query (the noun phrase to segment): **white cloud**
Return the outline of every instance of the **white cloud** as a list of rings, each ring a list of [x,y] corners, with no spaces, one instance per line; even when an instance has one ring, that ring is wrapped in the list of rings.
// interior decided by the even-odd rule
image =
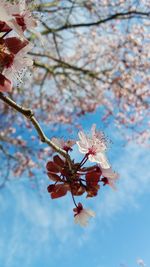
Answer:
[[[90,208],[90,205],[93,204],[93,210],[96,210],[97,214],[96,218],[91,220],[88,227],[84,229],[81,229],[73,223],[73,215],[72,211],[73,205],[70,196],[56,200],[51,200],[47,192],[44,193],[42,198],[27,185],[20,182],[13,182],[8,185],[7,188],[1,191],[0,200],[1,209],[0,214],[1,218],[0,223],[1,234],[0,241],[0,261],[5,267],[34,266],[34,260],[38,259],[38,257],[49,257],[50,254],[53,255],[53,259],[59,255],[64,255],[69,251],[64,251],[64,247],[67,243],[67,248],[72,252],[75,247],[82,248],[84,244],[88,242],[92,236],[93,231],[97,226],[100,221],[105,221],[109,218],[120,212],[130,204],[130,207],[135,208],[139,207],[138,197],[145,192],[150,191],[149,162],[148,151],[135,145],[130,145],[125,148],[120,148],[119,154],[115,155],[113,166],[115,168],[119,171],[121,177],[119,182],[117,191],[113,191],[109,188],[105,188],[103,193],[100,193],[99,197],[87,200],[84,200],[85,206]],[[57,243],[57,255],[55,248]]]
[[[148,150],[144,148],[140,147],[136,145],[129,145],[123,149],[122,147],[119,155],[115,157],[114,164],[119,172],[120,176],[119,182],[117,186],[117,191],[112,191],[111,189],[105,188],[105,193],[100,198],[96,205],[99,218],[104,218],[104,219],[113,215],[121,210],[129,204],[135,208],[139,207],[138,199],[140,195],[150,191],[150,168],[149,164],[150,160],[150,156],[148,156]]]
[[[10,183],[1,198],[1,205],[2,209],[0,214],[1,218],[0,225],[1,232],[0,243],[0,261],[5,267],[24,266],[30,266],[32,261],[44,253],[48,259],[49,252],[50,253],[55,255],[55,246],[54,244],[57,240],[57,252],[61,251],[64,243],[72,240],[75,235],[73,231],[73,212],[71,215],[71,210],[69,206],[68,199],[60,200],[59,206],[57,201],[50,199],[49,195],[45,191],[46,197],[39,198],[37,193],[19,183]]]

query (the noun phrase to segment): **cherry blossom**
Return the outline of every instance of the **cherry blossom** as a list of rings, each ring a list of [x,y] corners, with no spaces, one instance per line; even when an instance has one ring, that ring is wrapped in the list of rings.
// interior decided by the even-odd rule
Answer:
[[[111,169],[113,168],[105,169],[101,168],[102,174],[103,176],[108,178],[114,180],[118,179],[119,177],[118,173],[115,172]]]
[[[54,199],[64,197],[67,193],[71,194],[73,202],[77,208],[74,209],[75,215],[75,223],[79,223],[80,225],[85,226],[90,216],[94,216],[94,213],[90,210],[83,209],[81,202],[77,206],[75,198],[80,196],[86,193],[86,198],[96,197],[100,188],[100,183],[103,183],[103,185],[108,185],[115,189],[115,183],[118,178],[118,174],[115,173],[111,168],[107,169],[103,169],[97,165],[92,166],[88,167],[84,167],[84,164],[87,162],[88,158],[86,155],[80,162],[75,162],[75,159],[68,161],[59,155],[55,155],[52,160],[47,162],[46,166],[48,178],[54,183],[48,185],[47,190],[50,195],[51,199]],[[62,144],[62,139],[57,139],[53,138],[52,140],[58,145],[59,143]],[[100,138],[99,133],[95,134],[95,130],[92,129],[94,138]],[[70,149],[67,149],[68,157],[69,155]],[[64,139],[63,142],[64,145]]]
[[[78,206],[72,210],[75,212],[74,217],[74,221],[76,224],[80,224],[82,226],[87,226],[88,222],[88,221],[90,218],[91,217],[95,217],[95,212],[90,209],[84,209],[81,203],[78,203]]]
[[[27,79],[25,83],[21,86],[24,94],[20,95],[20,87],[13,87],[13,98],[17,103],[23,102],[26,107],[32,102],[32,108],[44,127],[48,125],[52,125],[52,131],[58,128],[59,123],[64,124],[73,130],[78,127],[78,119],[74,124],[74,119],[89,112],[94,112],[98,107],[102,107],[99,116],[99,124],[103,123],[107,127],[111,120],[113,125],[118,127],[123,134],[125,141],[138,140],[139,145],[147,145],[150,135],[148,120],[149,116],[149,60],[150,56],[149,43],[149,10],[150,6],[144,1],[135,7],[130,1],[117,1],[117,5],[112,5],[112,0],[104,1],[94,0],[91,9],[86,5],[78,4],[81,11],[76,13],[77,9],[73,7],[71,16],[68,22],[68,15],[69,1],[63,1],[63,4],[54,10],[52,6],[48,7],[46,1],[35,3],[31,1],[25,1],[32,3],[37,13],[40,10],[42,25],[39,29],[46,40],[47,45],[41,47],[39,42],[34,41],[37,47],[31,52],[34,57],[35,70],[32,75],[31,79]],[[1,0],[0,17],[0,24],[1,38],[5,33],[11,36],[16,33],[13,31],[9,34],[10,27],[5,22],[6,19],[16,26],[18,31],[23,31],[23,26],[17,24],[16,18],[13,14],[19,14],[20,10],[17,6],[17,13],[13,9],[17,4],[9,4],[16,1],[6,1]],[[10,136],[8,132],[9,124],[15,124],[16,128],[24,126],[24,120],[15,116],[6,105],[1,104],[1,114],[3,115],[3,107],[5,116],[0,116],[6,135],[6,141],[2,143],[4,149],[9,151],[12,145],[9,141]],[[99,16],[107,22],[95,24],[91,27],[86,26],[80,28],[81,17],[81,13],[85,14],[84,20],[87,25],[92,22],[99,21]],[[33,151],[35,160],[37,155],[43,159],[50,156],[51,148],[46,155],[37,145],[37,149]],[[11,81],[7,80],[7,87],[3,87],[4,79],[0,78],[1,84],[1,91],[10,91],[12,85]],[[145,10],[144,14],[142,15],[131,14],[132,10],[137,12]],[[30,33],[30,28],[27,37],[31,40],[36,37]],[[119,13],[125,12],[129,14],[125,16],[115,17]],[[114,14],[114,19],[108,21],[106,20]],[[71,41],[68,43],[68,37],[71,33]],[[4,119],[6,115],[9,116],[9,120]],[[39,159],[39,169],[42,166]],[[31,147],[28,143],[27,150]],[[12,166],[17,163],[12,161]],[[130,131],[124,131],[125,127]],[[77,27],[72,26],[75,23]],[[6,39],[8,35],[4,35]],[[32,88],[34,90],[26,90]],[[68,23],[64,24],[66,20]],[[45,11],[45,5],[47,13]]]
[[[19,81],[20,80],[20,76],[19,74],[23,68],[24,69],[26,66],[30,66],[32,65],[32,61],[31,59],[27,57],[26,53],[31,50],[32,46],[28,41],[22,41],[19,39],[15,37],[9,37],[11,38],[1,39],[0,42],[0,65],[1,69],[0,82],[0,91],[2,92],[6,92],[11,91],[12,87],[12,84],[13,80],[19,77]]]
[[[80,139],[81,140],[76,142],[79,148],[79,151],[87,155],[89,160],[92,162],[96,162],[100,164],[102,168],[106,169],[110,168],[110,165],[106,157],[105,152],[107,148],[106,140],[103,133],[102,132],[98,132],[97,133],[95,124],[94,124],[91,129],[92,134],[91,137],[89,137],[82,131],[80,131],[78,135]]]
[[[8,25],[9,29],[12,29],[19,33],[19,34],[23,32],[20,31],[20,27],[16,21],[15,17],[12,16],[11,12],[9,12],[13,5],[7,2],[2,0],[1,2],[0,15],[0,20],[1,24],[4,23],[6,24],[4,25],[3,26],[3,31],[6,31],[4,30],[5,28],[7,32],[7,27]]]
[[[12,81],[18,79],[21,83],[22,81],[22,75],[23,75],[22,71],[25,71],[27,67],[28,67],[32,66],[33,62],[33,60],[27,54],[32,48],[33,47],[31,43],[29,43],[19,51],[14,57],[12,61],[9,65],[4,66],[2,73],[8,80]]]
[[[30,30],[34,29],[37,25],[37,22],[31,13],[28,9],[26,4],[26,0],[20,0],[18,4],[13,6],[12,5],[9,11],[16,19],[16,21],[18,24],[22,29],[22,31],[26,30],[26,29]]]
[[[101,168],[103,178],[100,180],[102,181],[104,186],[107,185],[109,185],[112,189],[116,190],[116,183],[119,178],[119,174],[113,171],[112,168],[107,169],[103,169]]]
[[[68,140],[66,141],[63,139],[53,137],[52,140],[53,144],[54,143],[59,147],[63,149],[68,152],[69,151],[73,150],[72,149],[72,147],[75,143],[75,141],[73,140]]]
[[[0,17],[1,22],[5,22],[9,27],[15,31],[21,36],[23,37],[23,33],[26,29],[31,30],[32,30],[37,26],[37,22],[36,21],[29,10],[28,9],[26,5],[26,1],[25,0],[21,0],[16,4],[14,4],[8,3],[4,1],[1,2]]]

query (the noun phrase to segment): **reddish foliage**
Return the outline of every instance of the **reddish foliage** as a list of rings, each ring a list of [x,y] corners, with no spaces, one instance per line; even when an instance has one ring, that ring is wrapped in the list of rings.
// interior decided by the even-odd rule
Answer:
[[[101,171],[97,170],[90,172],[86,174],[86,178],[87,190],[87,197],[92,197],[97,195],[99,188],[100,190],[100,186],[98,184],[99,180],[100,182]]]
[[[72,161],[72,165],[70,170],[70,168],[67,161],[62,159],[58,154],[53,157],[53,161],[49,161],[46,166],[48,172],[47,173],[48,177],[56,184],[48,185],[48,190],[49,194],[50,192],[51,198],[58,198],[66,195],[67,191],[71,192],[72,196],[80,196],[86,192],[87,193],[87,197],[93,197],[97,195],[100,188],[99,182],[103,182],[105,184],[103,185],[108,184],[108,179],[106,178],[101,178],[102,173],[100,168],[96,165],[95,166],[91,166],[88,168],[83,168],[82,165],[82,160],[81,163],[74,163],[74,161]]]
[[[108,178],[105,177],[100,180],[102,181],[104,186],[109,184],[109,182]]]
[[[55,162],[49,161],[46,166],[46,167],[48,171],[48,172],[53,173],[59,173],[60,170],[59,165],[58,166]]]
[[[74,182],[74,183],[70,185],[71,191],[74,196],[79,196],[83,194],[85,192],[86,188],[82,185],[76,182]]]
[[[0,92],[7,92],[11,91],[12,87],[12,85],[11,81],[6,78],[5,76],[0,73]]]
[[[10,38],[3,39],[3,43],[4,42],[6,46],[9,50],[11,53],[16,54],[29,43],[27,40],[23,40],[23,41],[16,37],[8,37]]]
[[[53,199],[61,197],[66,195],[66,194],[68,190],[68,185],[66,184],[55,184],[53,185],[49,185],[48,187],[48,191],[51,195],[52,200]]]
[[[49,172],[47,174],[51,180],[56,182],[61,181],[60,177],[57,175],[53,173]]]
[[[0,21],[0,32],[8,32],[10,29],[10,27],[6,25],[8,24],[4,23],[6,22]]]
[[[86,174],[86,182],[87,186],[96,186],[98,183],[100,179],[101,173],[102,172],[98,172],[94,171],[92,172],[90,172]]]
[[[15,14],[17,15],[14,15],[16,19],[17,24],[20,26],[21,26],[22,30],[25,31],[26,29],[26,25],[24,19],[24,17],[19,15],[20,14]]]
[[[64,161],[57,155],[56,154],[53,158],[55,164],[57,164],[59,166],[64,167]]]

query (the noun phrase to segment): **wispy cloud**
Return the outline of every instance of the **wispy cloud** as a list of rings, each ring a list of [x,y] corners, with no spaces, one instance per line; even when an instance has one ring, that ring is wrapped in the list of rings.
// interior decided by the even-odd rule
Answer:
[[[119,148],[113,159],[113,165],[119,172],[121,177],[119,182],[117,191],[113,191],[109,188],[105,188],[103,193],[100,193],[99,197],[87,200],[87,207],[90,207],[91,203],[97,212],[97,216],[89,225],[87,229],[81,229],[73,224],[72,203],[69,197],[56,200],[50,200],[46,190],[43,194],[42,198],[26,184],[22,182],[16,182],[8,184],[6,189],[1,191],[0,200],[0,204],[1,208],[0,213],[1,218],[0,223],[1,234],[0,241],[0,263],[6,267],[17,267],[40,266],[36,263],[44,258],[48,260],[51,254],[54,260],[59,255],[65,255],[69,250],[71,255],[76,247],[81,248],[91,240],[92,234],[100,221],[106,221],[127,207],[128,203],[134,209],[140,205],[138,200],[140,195],[146,192],[150,191],[150,172],[148,151],[144,148],[140,148],[136,145],[130,145],[124,148]],[[67,250],[64,249],[67,243]]]
[[[4,191],[1,197],[0,202],[2,208],[0,215],[1,218],[0,223],[1,234],[0,241],[0,261],[5,267],[24,266],[30,266],[30,263],[44,253],[48,259],[49,254],[55,252],[55,242],[58,242],[57,249],[58,253],[62,248],[64,243],[68,240],[72,240],[73,232],[73,222],[71,216],[71,211],[69,205],[65,204],[68,200],[63,200],[59,205],[57,201],[51,201],[46,191],[46,197],[40,198],[37,197],[37,192],[33,192],[30,188],[18,183],[15,184],[11,183]]]
[[[129,204],[134,208],[136,208],[140,205],[138,201],[139,196],[142,194],[150,191],[150,167],[149,163],[150,161],[150,157],[148,154],[148,150],[144,148],[140,147],[136,145],[129,145],[125,147],[120,149],[119,155],[115,157],[114,161],[114,165],[118,171],[120,175],[120,179],[117,187],[117,191],[113,191],[110,189],[105,189],[105,193],[101,197],[100,201],[97,201],[97,212],[99,217],[102,218],[113,216],[117,212],[121,210]]]

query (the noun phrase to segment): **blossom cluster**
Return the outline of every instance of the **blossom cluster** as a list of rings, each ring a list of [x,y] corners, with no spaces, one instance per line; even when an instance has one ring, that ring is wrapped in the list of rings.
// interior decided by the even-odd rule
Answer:
[[[31,58],[26,54],[31,50],[33,46],[29,41],[25,38],[24,33],[25,30],[31,30],[37,26],[36,20],[33,17],[31,13],[27,8],[25,0],[21,0],[13,4],[3,0],[1,0],[0,5],[0,92],[7,92],[12,91],[13,81],[16,80],[22,81],[22,76],[27,67],[32,66],[33,62]],[[8,35],[10,32],[12,36],[8,37]]]
[[[72,146],[76,143],[81,153],[85,153],[82,161],[77,163],[73,160],[68,162],[67,158],[63,158],[56,154],[51,161],[48,161],[46,167],[48,176],[53,183],[49,185],[47,189],[50,194],[51,198],[54,199],[65,196],[70,191],[72,198],[75,205],[74,211],[75,223],[79,223],[80,225],[84,226],[88,223],[88,218],[95,215],[93,211],[88,209],[84,209],[82,204],[79,201],[78,205],[75,200],[75,196],[80,196],[86,193],[86,197],[88,198],[97,196],[98,192],[100,189],[101,185],[108,185],[115,188],[115,183],[118,178],[118,174],[113,171],[109,163],[105,153],[107,148],[107,142],[105,137],[102,132],[97,132],[94,124],[91,129],[92,133],[91,137],[87,135],[83,132],[79,132],[79,136],[80,140],[74,143],[73,140],[67,141],[66,144],[63,140],[53,139],[54,143],[60,145],[68,153],[72,150]],[[87,167],[87,163],[85,167],[85,164],[89,161],[93,163],[97,163]]]

